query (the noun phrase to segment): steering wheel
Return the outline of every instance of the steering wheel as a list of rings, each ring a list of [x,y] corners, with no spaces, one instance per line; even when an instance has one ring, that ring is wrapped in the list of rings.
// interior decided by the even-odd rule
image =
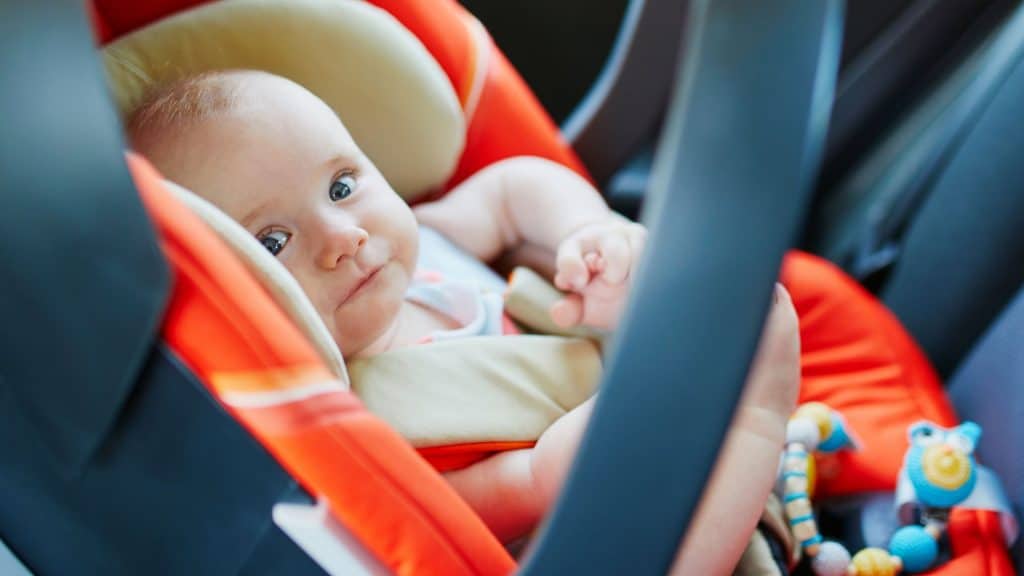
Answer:
[[[670,567],[705,485],[747,376],[783,254],[797,236],[820,162],[838,67],[842,6],[839,0],[788,0],[781,2],[751,2],[744,0],[692,1],[670,108],[656,155],[652,184],[642,218],[649,228],[648,247],[625,316],[613,343],[597,405],[561,498],[524,565],[524,574],[664,574]]]

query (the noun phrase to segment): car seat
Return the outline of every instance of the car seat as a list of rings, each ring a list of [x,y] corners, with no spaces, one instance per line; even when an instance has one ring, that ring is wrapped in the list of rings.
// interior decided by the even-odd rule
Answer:
[[[215,350],[204,352],[201,350],[197,349],[187,354],[182,355],[191,360],[190,365],[201,366],[194,358],[201,358],[202,354],[210,354],[212,358],[208,359],[212,362],[220,362],[220,357],[224,355],[224,350]],[[132,163],[136,174],[140,174],[142,175],[137,177],[140,179],[140,188],[145,188],[153,185],[146,182],[152,182],[152,174],[147,175],[144,167],[140,166],[138,160],[133,160]],[[177,212],[172,203],[170,208],[165,209],[171,212],[171,224],[164,224],[169,227],[164,230],[164,233],[173,235],[173,230],[171,230],[170,226],[176,225],[173,223],[179,219],[183,222],[188,222],[188,216],[187,216],[179,210]],[[303,350],[298,350],[294,352],[296,360],[299,362],[304,362],[312,364],[316,364],[315,357],[310,350],[307,349]],[[484,94],[486,94],[486,90],[482,90],[480,104],[478,105],[477,112],[478,114],[482,110]],[[507,561],[500,554],[496,553],[494,562],[503,562]],[[345,406],[345,410],[352,410],[355,414],[359,412],[357,408],[352,406]],[[473,163],[464,159],[459,168],[461,170],[465,166]],[[207,270],[197,270],[194,268],[190,271],[203,273],[210,272]],[[271,318],[268,322],[274,322],[273,318],[275,314],[268,313]],[[178,319],[182,322],[188,321],[187,314],[185,318]],[[182,341],[181,346],[189,346],[188,342]],[[372,420],[360,414],[359,419],[365,418],[367,420]],[[187,284],[182,284],[185,288],[180,289],[188,291]],[[180,262],[176,263],[182,268],[186,267]],[[185,334],[189,332],[183,328],[181,334]],[[200,356],[191,356],[188,354],[199,354]],[[266,360],[260,360],[261,364],[265,364]],[[489,543],[480,550],[485,550]],[[183,236],[189,236],[190,234],[180,234]],[[328,376],[321,374],[322,377],[329,378]],[[172,310],[177,310],[173,306],[172,304]],[[228,356],[236,355],[238,354],[228,354]],[[176,318],[172,313],[171,318]],[[470,131],[474,130],[473,129],[471,124]],[[6,536],[7,532],[5,529],[4,533]],[[244,278],[244,273],[240,275]],[[296,340],[301,340],[301,338],[296,338]],[[183,273],[182,272],[179,268],[179,273]],[[507,150],[507,148],[503,148],[502,150]],[[456,175],[454,179],[459,178]],[[512,86],[516,86],[514,82]],[[386,438],[387,434],[383,434]],[[262,316],[263,311],[260,311]],[[353,504],[358,507],[358,504]],[[459,506],[453,505],[457,508]],[[186,226],[183,223],[182,226]],[[189,230],[190,233],[193,231]]]
[[[469,149],[469,145],[467,145],[467,149]],[[469,129],[472,130],[472,128]],[[857,483],[852,483],[855,484]]]

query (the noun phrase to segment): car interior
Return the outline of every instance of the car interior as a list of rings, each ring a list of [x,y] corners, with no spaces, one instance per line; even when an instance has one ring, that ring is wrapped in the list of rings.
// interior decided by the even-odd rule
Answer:
[[[1024,503],[1024,461],[1015,452],[1024,440],[1024,192],[1024,4],[1015,0],[792,0],[754,3],[737,0],[659,0],[486,2],[478,0],[99,0],[11,0],[0,5],[0,126],[0,176],[7,241],[1,244],[0,347],[0,569],[5,574],[176,574],[665,573],[695,511],[743,387],[783,254],[794,247],[833,261],[885,304],[915,338],[942,379],[959,416],[985,427],[977,458],[997,473],[1017,518]],[[617,212],[648,225],[651,241],[621,327],[606,351],[599,402],[558,505],[519,557],[502,547],[415,447],[343,389],[333,396],[338,414],[330,440],[297,429],[261,427],[265,414],[229,402],[231,387],[217,376],[231,371],[296,372],[348,386],[349,374],[277,293],[227,241],[140,158],[126,152],[122,94],[109,82],[111,53],[157,25],[187,37],[169,36],[172,53],[189,55],[191,15],[206,12],[228,22],[249,5],[280,14],[345,6],[340,16],[400,30],[400,40],[370,47],[401,63],[417,53],[402,82],[444,83],[427,121],[453,116],[449,145],[442,169],[416,169],[434,193],[504,157],[527,154],[551,158],[587,176]],[[865,542],[878,494],[864,494],[822,513],[822,527],[855,544]],[[1024,547],[1009,549],[1012,569],[1024,570]],[[126,70],[144,84],[161,65]],[[680,388],[679,372],[714,386]],[[934,574],[975,574],[954,561]],[[678,459],[679,438],[703,438]],[[414,132],[396,121],[398,140]]]

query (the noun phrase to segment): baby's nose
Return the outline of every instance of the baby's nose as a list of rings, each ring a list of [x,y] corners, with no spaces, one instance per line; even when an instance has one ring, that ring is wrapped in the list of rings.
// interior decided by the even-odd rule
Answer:
[[[325,232],[323,246],[318,258],[320,266],[327,269],[335,269],[344,258],[355,256],[368,240],[368,232],[361,227],[352,225],[347,225],[331,229]]]

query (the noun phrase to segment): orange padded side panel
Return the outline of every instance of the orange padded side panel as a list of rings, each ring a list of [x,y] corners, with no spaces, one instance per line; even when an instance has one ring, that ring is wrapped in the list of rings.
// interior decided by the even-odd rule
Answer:
[[[948,532],[952,550],[952,558],[946,563],[924,574],[932,576],[1012,576],[1016,573],[1010,561],[1004,542],[1002,531],[997,513],[990,511],[975,511],[954,509],[948,527]]]
[[[818,458],[817,491],[824,497],[893,489],[908,445],[907,428],[915,421],[926,418],[946,427],[957,424],[956,416],[935,372],[910,336],[886,307],[829,262],[795,251],[785,258],[781,279],[791,293],[800,319],[802,378],[800,402],[821,401],[842,412],[861,449]],[[937,576],[1014,575],[996,513],[954,509],[949,526],[953,559],[927,573]]]
[[[164,325],[164,339],[236,419],[311,493],[327,499],[334,515],[384,564],[398,574],[509,574],[515,563],[480,520],[431,467],[389,427],[365,411],[357,398],[335,387],[319,393],[267,403],[266,397],[313,384],[330,384],[331,377],[307,343],[234,256],[209,229],[161,187],[159,175],[141,158],[128,156],[132,174],[160,234],[163,250],[174,272],[174,292]]]
[[[860,450],[819,459],[819,493],[826,496],[878,490],[893,490],[907,445],[907,429],[915,420],[928,419],[944,426],[956,425],[956,417],[936,375],[925,357],[895,317],[882,304],[832,264],[810,255],[794,252],[786,257],[781,280],[791,294],[800,319],[802,378],[800,402],[821,401],[840,411],[846,419],[852,434],[861,444]]]

